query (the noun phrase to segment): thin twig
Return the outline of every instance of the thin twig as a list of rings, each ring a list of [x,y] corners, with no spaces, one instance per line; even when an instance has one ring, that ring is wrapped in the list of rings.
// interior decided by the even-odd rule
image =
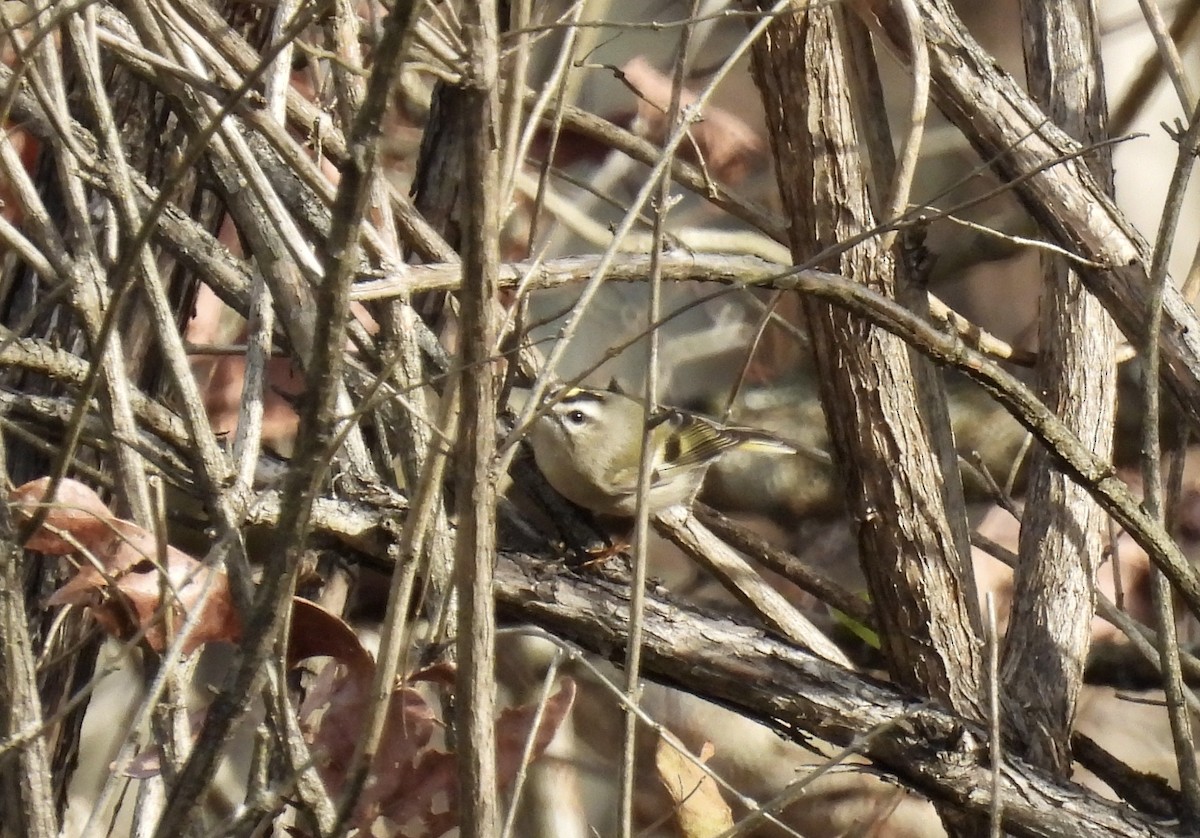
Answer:
[[[511,838],[529,766],[533,758],[537,734],[562,661],[565,657],[560,646],[547,668],[540,693],[536,705],[535,713],[529,723],[529,731],[512,785],[511,798],[508,811],[500,838]]]
[[[1141,429],[1143,504],[1147,515],[1164,527],[1166,521],[1161,470],[1160,407],[1161,382],[1159,376],[1161,356],[1158,337],[1163,324],[1163,306],[1169,259],[1186,190],[1200,145],[1200,103],[1196,105],[1187,129],[1174,138],[1179,146],[1177,159],[1155,242],[1149,274],[1150,285],[1147,300],[1147,338],[1143,346],[1143,411]],[[1151,570],[1151,591],[1158,620],[1159,648],[1167,705],[1182,793],[1187,807],[1187,819],[1193,829],[1200,826],[1200,766],[1197,762],[1192,732],[1192,720],[1184,704],[1184,691],[1179,661],[1174,612],[1168,581],[1158,569]]]
[[[644,607],[650,533],[650,508],[647,502],[656,470],[661,462],[662,453],[655,446],[656,428],[650,419],[657,410],[659,382],[659,331],[653,327],[659,318],[661,306],[662,282],[659,258],[671,199],[671,181],[668,167],[660,171],[653,217],[649,282],[650,297],[647,312],[647,359],[643,409],[644,417],[640,443],[631,591],[629,636],[625,659],[627,707],[636,707],[640,700],[642,613]],[[621,838],[632,838],[636,774],[636,744],[638,720],[636,713],[627,709],[625,714],[619,792]],[[680,106],[690,54],[689,50],[693,27],[687,24],[681,30],[674,61],[674,77],[666,124],[673,130],[681,119]],[[698,13],[699,0],[693,0],[688,16]],[[668,163],[675,155],[668,149],[663,155]]]
[[[881,216],[885,219],[902,216],[906,211],[919,157],[929,96],[930,76],[929,57],[920,17],[913,0],[900,0],[898,6],[907,26],[911,47],[913,84],[910,102],[908,130],[904,138],[887,204]],[[890,250],[898,232],[892,229],[881,238],[881,250]]]
[[[999,673],[999,652],[1001,639],[998,632],[994,594],[990,591],[985,596],[984,614],[987,673],[987,715],[989,730],[989,755],[992,767],[991,808],[989,815],[989,832],[992,838],[1000,838],[1002,831],[1002,795],[1000,778],[1003,754]]]
[[[1182,111],[1186,112],[1194,106],[1196,98],[1184,71],[1178,48],[1167,27],[1156,0],[1138,0],[1148,28],[1154,40],[1159,59],[1173,85]]]

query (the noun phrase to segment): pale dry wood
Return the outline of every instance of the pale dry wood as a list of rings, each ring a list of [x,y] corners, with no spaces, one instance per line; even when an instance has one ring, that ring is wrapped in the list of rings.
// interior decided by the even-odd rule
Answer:
[[[93,223],[79,164],[67,137],[58,132],[49,139],[54,149],[52,158],[61,187],[61,213],[68,228],[75,234],[63,235],[63,243],[71,253],[66,278],[72,286],[71,303],[97,356],[95,374],[84,384],[85,400],[99,387],[115,429],[127,438],[133,436],[135,426],[125,387],[137,364],[129,364],[115,338],[121,302],[128,288],[123,278],[116,278],[110,287],[106,269],[101,260],[99,232]],[[67,112],[66,82],[60,52],[51,39],[43,39],[34,48],[29,76],[31,84],[54,114],[61,119]],[[149,490],[146,483],[145,464],[138,453],[126,446],[116,446],[109,454],[118,479],[121,497],[135,520],[147,526],[152,519]],[[81,413],[73,421],[64,447],[66,455],[54,469],[54,481],[62,480],[75,442],[74,438],[82,418]],[[115,130],[110,119],[108,127]]]
[[[1018,753],[1031,762],[1067,778],[1071,772],[1070,735],[1089,645],[1091,621],[1095,608],[1095,572],[1103,547],[1107,517],[1086,490],[1068,477],[1043,447],[1032,452],[1029,493],[1022,522],[1009,631],[1003,646],[1004,722]],[[1116,399],[1115,327],[1099,301],[1085,290],[1076,272],[1061,259],[1044,258],[1045,281],[1040,310],[1038,384],[1049,408],[1100,458],[1112,457]],[[1098,25],[1088,1],[1043,4],[1032,0],[1021,4],[1029,87],[1058,125],[1084,144],[1103,139],[1107,108],[1100,61]],[[1090,166],[1098,181],[1111,187],[1111,158],[1099,151]]]
[[[464,107],[460,116],[468,127],[464,171],[463,234],[464,289],[460,296],[461,343],[459,348],[461,409],[459,428],[456,491],[458,526],[455,547],[455,584],[458,600],[455,691],[459,794],[459,830],[463,838],[495,838],[501,827],[496,758],[495,607],[493,597],[493,578],[496,549],[497,486],[494,472],[497,454],[497,398],[500,376],[494,348],[499,330],[498,285],[500,214],[500,168],[498,96],[499,32],[496,3],[488,1],[464,6],[464,28],[471,56],[471,69],[460,91]]]
[[[306,466],[288,471],[281,510],[281,531],[268,555],[253,609],[248,613],[240,658],[230,672],[228,687],[214,701],[204,730],[156,829],[163,836],[182,829],[210,779],[227,730],[243,711],[285,615],[298,567],[297,554],[307,533],[311,500],[320,494],[330,457],[336,419],[346,401],[342,384],[351,275],[357,267],[357,232],[374,167],[382,109],[399,62],[406,20],[402,14],[387,17],[381,42],[388,60],[379,62],[369,84],[368,100],[351,131],[351,160],[345,167],[334,204],[333,221],[317,272],[322,280],[313,293],[300,280],[313,257],[300,245],[285,246],[279,238],[293,225],[236,127],[226,119],[213,129],[209,151],[216,159],[214,167],[226,192],[227,204],[254,251],[305,369],[309,397],[303,405],[296,458]],[[174,49],[155,17],[146,14],[143,3],[130,5],[138,34],[162,53]],[[173,91],[190,109],[185,112],[199,123],[221,115],[208,100],[185,88]],[[359,456],[355,468],[364,475],[366,467]],[[172,37],[185,30],[176,25]]]
[[[715,576],[727,590],[746,605],[771,629],[787,639],[847,668],[854,668],[847,656],[814,625],[805,615],[778,592],[740,556],[717,537],[684,507],[676,506],[659,512],[655,521],[658,530]]]
[[[4,543],[0,547],[0,739],[7,740],[29,730],[40,730],[43,720],[24,600],[21,558],[7,508],[0,509],[0,525],[4,532]],[[36,838],[52,838],[59,834],[51,782],[50,756],[47,738],[35,735],[20,744],[15,751],[0,758],[0,797],[5,812],[4,831]]]

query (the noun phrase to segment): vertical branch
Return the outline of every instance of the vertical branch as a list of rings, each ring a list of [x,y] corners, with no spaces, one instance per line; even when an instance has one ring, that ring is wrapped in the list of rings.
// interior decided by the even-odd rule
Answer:
[[[929,91],[927,51],[919,18],[911,0],[902,0],[900,4],[913,54],[913,82],[908,126],[899,159],[893,149],[879,69],[868,28],[862,21],[850,16],[844,23],[853,96],[863,120],[863,140],[875,178],[876,203],[881,206],[885,223],[901,215],[907,210],[908,197],[924,130],[923,124]],[[910,350],[919,409],[941,469],[940,483],[948,519],[954,535],[967,611],[974,632],[982,637],[984,629],[977,605],[980,601],[971,560],[970,538],[962,482],[950,416],[949,399],[941,370],[920,352]],[[930,297],[927,290],[928,258],[923,244],[924,232],[918,229],[903,236],[896,256],[903,257],[897,267],[894,286],[897,299],[920,316],[930,316]],[[895,230],[880,239],[880,250],[894,250]]]
[[[1200,821],[1200,775],[1195,754],[1191,717],[1185,705],[1186,690],[1183,683],[1170,584],[1157,568],[1151,575],[1153,601],[1159,628],[1158,651],[1181,788],[1186,804],[1186,824],[1194,829]],[[1155,242],[1149,277],[1150,289],[1147,301],[1149,335],[1156,335],[1162,326],[1164,296],[1170,282],[1167,269],[1185,194],[1200,146],[1200,105],[1196,106],[1187,129],[1174,137],[1179,146],[1177,159]],[[1148,515],[1162,525],[1165,521],[1161,465],[1162,458],[1160,432],[1161,358],[1158,343],[1149,337],[1142,349],[1144,361],[1143,386],[1145,406],[1141,429],[1144,506]],[[1180,445],[1186,444],[1186,430]]]
[[[1030,484],[1022,524],[1009,631],[1003,648],[1004,721],[1021,756],[1064,777],[1070,776],[1071,758],[1069,739],[1089,644],[1091,619],[1095,606],[1094,579],[1102,549],[1105,515],[1084,489],[1066,477],[1048,453],[1040,447],[1032,454]],[[1060,257],[1044,258],[1045,282],[1040,311],[1038,380],[1048,405],[1099,457],[1110,458],[1113,444],[1116,386],[1115,327],[1101,305]],[[1103,139],[1106,108],[1097,25],[1089,0],[1049,4],[1026,0],[1022,4],[1026,65],[1030,91],[1054,122],[1085,145]],[[1106,152],[1088,158],[1094,176],[1111,191],[1111,162]]]
[[[0,530],[3,534],[3,542],[0,546],[0,741],[12,741],[41,726],[42,717],[24,600],[20,562],[21,554],[6,504],[0,504]],[[28,736],[15,752],[0,758],[0,799],[5,813],[4,828],[32,838],[49,838],[58,834],[53,798],[47,736]]]
[[[497,364],[492,353],[498,329],[497,290],[499,255],[499,155],[497,131],[498,24],[495,2],[466,3],[462,12],[470,62],[463,92],[469,104],[462,114],[468,125],[465,187],[468,196],[464,208],[461,373],[461,402],[456,503],[459,524],[455,556],[455,582],[459,600],[457,644],[458,667],[456,688],[461,816],[459,833],[466,838],[493,838],[500,828],[496,775],[494,654],[495,620],[492,587],[496,554],[495,522],[497,492],[495,479]]]
[[[981,718],[982,663],[965,593],[955,535],[947,520],[937,459],[920,420],[910,357],[903,342],[842,311],[806,297],[805,310],[815,352],[827,420],[845,479],[844,492],[856,525],[862,560],[892,675],[905,689],[935,698],[971,718]],[[754,74],[763,96],[783,201],[791,220],[792,256],[798,262],[874,226],[840,47],[834,7],[812,7],[779,16],[754,47]],[[876,239],[850,249],[824,265],[889,296],[895,296],[895,264]]]
[[[891,676],[907,691],[928,696],[972,719],[983,719],[983,672],[977,610],[964,569],[962,526],[956,531],[949,521],[943,472],[922,403],[912,356],[904,342],[852,315],[807,296],[802,300],[813,347],[822,401],[850,515],[857,526],[860,555]],[[885,242],[872,238],[848,249],[835,246],[875,227],[838,28],[840,7],[807,7],[779,16],[754,45],[752,68],[763,98],[782,201],[789,217],[792,257],[798,264],[830,247],[838,254],[823,265],[886,296],[897,297],[897,267]],[[983,824],[948,806],[941,811],[948,831],[955,835],[979,835]]]
[[[647,317],[647,363],[645,384],[644,423],[641,441],[637,488],[639,502],[635,519],[635,548],[631,588],[629,638],[625,657],[627,705],[625,709],[623,746],[620,777],[620,836],[627,838],[634,835],[633,818],[636,776],[636,741],[639,722],[637,710],[641,697],[641,659],[642,627],[650,532],[650,510],[647,502],[659,453],[652,449],[654,437],[651,415],[656,410],[659,381],[659,336],[656,327],[660,312],[662,280],[659,255],[667,216],[671,202],[671,177],[669,169],[664,169],[659,178],[657,195],[654,203]],[[668,129],[676,131],[689,57],[689,48],[699,4],[693,2],[682,30],[676,55],[670,103],[666,115]],[[665,156],[673,156],[673,151],[664,151]]]

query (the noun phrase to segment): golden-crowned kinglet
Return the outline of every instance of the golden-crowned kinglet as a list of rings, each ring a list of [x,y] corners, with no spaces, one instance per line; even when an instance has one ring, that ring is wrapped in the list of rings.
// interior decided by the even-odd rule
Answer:
[[[530,430],[530,440],[538,467],[554,489],[574,503],[601,515],[629,517],[636,513],[638,473],[640,465],[644,404],[626,395],[611,391],[574,388],[549,394],[546,401],[550,405]],[[651,513],[691,500],[701,485],[707,467],[724,452],[736,448],[795,453],[795,448],[765,432],[739,427],[728,427],[693,413],[667,408],[653,414],[649,419],[653,456],[652,475],[647,500]]]

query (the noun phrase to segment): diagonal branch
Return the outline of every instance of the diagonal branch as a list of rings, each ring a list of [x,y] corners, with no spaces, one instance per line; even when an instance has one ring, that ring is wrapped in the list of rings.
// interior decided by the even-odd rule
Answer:
[[[1081,147],[1050,120],[1013,79],[998,68],[994,59],[971,37],[946,0],[916,0],[928,44],[935,102],[986,160],[995,157],[1000,176],[1016,181],[1016,192],[1035,219],[1063,247],[1107,268],[1082,270],[1080,276],[1134,346],[1144,346],[1148,315],[1150,248],[1115,205],[1104,186],[1087,167],[1076,163],[1050,165]],[[1200,427],[1200,318],[1172,283],[1164,288],[1162,329],[1159,340],[1164,362],[1164,377],[1194,427]],[[887,44],[906,64],[912,59],[901,13],[885,0],[857,0],[849,5],[869,23],[876,24]]]
[[[657,680],[722,703],[801,743],[810,734],[842,746],[860,740],[862,732],[880,727],[887,730],[866,743],[862,753],[887,773],[936,800],[948,802],[972,814],[986,816],[991,802],[991,769],[987,762],[985,729],[853,673],[814,654],[726,619],[702,615],[655,597],[647,597],[643,631],[643,667]],[[499,608],[508,618],[537,623],[563,638],[608,657],[620,659],[627,634],[629,595],[625,585],[590,576],[547,575],[542,564],[504,559],[497,568],[496,587]],[[1105,800],[1078,786],[1063,782],[1014,759],[1002,766],[999,785],[1005,829],[1018,836],[1178,836],[1177,822],[1144,815],[1124,803]]]

